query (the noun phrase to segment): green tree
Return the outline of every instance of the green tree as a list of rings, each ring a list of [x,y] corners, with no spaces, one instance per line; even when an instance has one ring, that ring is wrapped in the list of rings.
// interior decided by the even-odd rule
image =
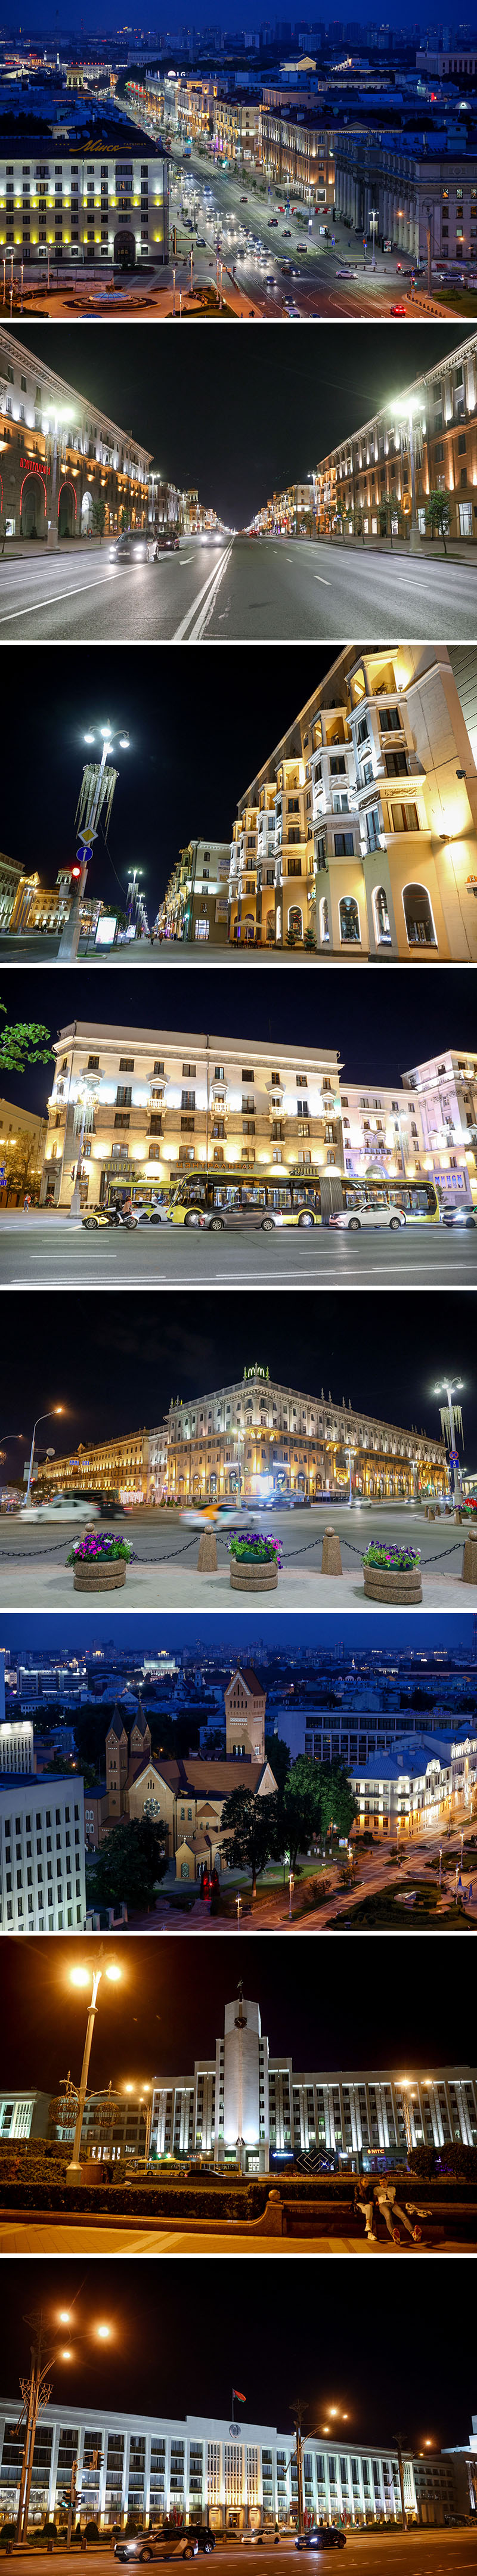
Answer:
[[[446,537],[449,533],[450,527],[448,499],[444,491],[437,490],[430,490],[425,506],[425,516],[426,528],[430,531],[433,542],[435,534],[442,536],[445,556],[447,552],[446,543]]]
[[[280,1804],[280,1812],[284,1842],[290,1853],[290,1866],[294,1871],[299,1854],[308,1844],[313,1835],[321,1831],[321,1786],[322,1766],[315,1763],[311,1757],[303,1755],[298,1757],[289,1772]]]
[[[320,1765],[321,1795],[321,1829],[324,1836],[332,1821],[339,1835],[348,1836],[357,1814],[356,1802],[343,1764],[336,1760],[328,1765]]]
[[[44,1023],[10,1023],[0,1031],[0,1070],[23,1071],[26,1064],[37,1061],[46,1062],[52,1059],[54,1051],[50,1043],[50,1033]],[[0,1001],[0,1015],[6,1018],[6,1006]]]
[[[125,506],[123,506],[120,513],[120,533],[127,533],[131,524],[131,514],[129,509]]]
[[[115,1826],[103,1844],[88,1874],[89,1884],[95,1903],[115,1906],[124,1902],[131,1909],[152,1911],[157,1884],[163,1878],[167,1865],[164,1852],[164,1831],[148,1817],[136,1820]]]
[[[261,1874],[269,1858],[275,1855],[277,1844],[277,1814],[278,1802],[275,1796],[258,1796],[250,1789],[236,1788],[225,1801],[222,1812],[222,1829],[231,1835],[228,1854],[232,1867],[250,1870],[252,1882],[252,1896],[256,1895],[257,1875]]]
[[[265,1734],[265,1755],[270,1765],[279,1793],[283,1790],[289,1773],[291,1760],[289,1748],[284,1739],[280,1738],[278,1734]]]
[[[106,510],[106,506],[104,498],[99,494],[93,499],[92,516],[92,524],[93,534],[101,540],[104,534]]]

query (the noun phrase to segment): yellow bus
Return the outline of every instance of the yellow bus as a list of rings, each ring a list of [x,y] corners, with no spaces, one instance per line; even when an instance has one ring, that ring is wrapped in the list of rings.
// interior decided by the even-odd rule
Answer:
[[[395,1207],[404,1214],[408,1223],[440,1223],[440,1206],[434,1182],[429,1179],[389,1179],[384,1175],[347,1179],[334,1170],[321,1174],[283,1173],[281,1177],[265,1176],[256,1170],[245,1175],[243,1166],[229,1169],[196,1170],[172,1184],[168,1213],[173,1224],[193,1225],[200,1214],[228,1208],[240,1190],[241,1205],[250,1204],[259,1195],[265,1213],[279,1212],[284,1224],[304,1226],[326,1223],[330,1216],[355,1207],[357,1214],[363,1203]]]

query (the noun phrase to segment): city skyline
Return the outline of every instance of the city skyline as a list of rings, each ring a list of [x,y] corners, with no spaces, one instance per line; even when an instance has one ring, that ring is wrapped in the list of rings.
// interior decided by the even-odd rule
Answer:
[[[377,1341],[372,1302],[359,1291],[352,1307],[360,1326],[356,1341],[350,1339],[347,1298],[321,1290],[301,1298],[297,1360],[290,1365],[289,1296],[278,1289],[260,1317],[258,1353],[256,1322],[244,1319],[243,1296],[234,1290],[211,1303],[208,1292],[199,1289],[191,1311],[172,1295],[139,1292],[126,1303],[119,1292],[88,1292],[88,1366],[78,1395],[77,1353],[84,1326],[84,1298],[73,1289],[69,1297],[67,1346],[59,1351],[55,1301],[42,1289],[36,1295],[37,1342],[26,1351],[22,1308],[11,1291],[5,1291],[4,1310],[9,1347],[12,1405],[21,1404],[25,1426],[55,1405],[65,1408],[57,1423],[49,1422],[42,1445],[53,1445],[57,1458],[70,1455],[78,1444],[159,1426],[174,1396],[185,1403],[236,1383],[251,1364],[269,1370],[270,1380],[304,1395],[319,1397],[322,1384],[335,1405],[353,1403],[384,1423],[398,1418],[401,1427],[440,1440],[439,1398],[432,1391],[448,1366],[466,1382],[463,1400],[467,1466],[471,1462],[477,1427],[474,1315],[471,1300],[449,1291],[444,1306],[434,1298],[414,1305],[412,1342],[401,1343],[402,1298],[393,1290],[386,1297],[386,1337]]]
[[[190,1945],[170,1938],[166,1952],[150,1935],[111,1933],[105,1946],[121,1966],[121,1981],[100,1994],[90,2073],[90,2090],[145,2082],[183,2075],[200,2055],[214,2057],[216,2037],[223,2031],[225,2005],[233,1999],[241,1978],[246,1998],[258,2000],[263,2031],[273,2056],[293,2056],[295,2070],[312,2065],[330,2073],[393,2068],[397,2076],[426,2073],[430,2067],[468,2065],[471,2060],[472,1955],[466,1943],[460,1958],[459,1993],[455,1993],[454,1946],[440,1945],[438,1978],[431,1982],[420,1965],[413,1979],[393,1980],[393,2022],[389,2029],[389,1957],[386,1941],[376,1936],[363,2016],[364,1986],[350,1978],[349,1951],[327,1933],[321,1935],[320,1961],[326,1960],[317,1983],[313,1934],[300,1939],[300,1978],[286,1936],[271,1941],[252,1932],[200,1947],[200,1987],[190,1969]],[[33,1965],[31,1942],[11,1939],[0,2036],[0,2084],[17,2090],[26,2085],[57,2091],[65,2062],[73,2057],[72,2078],[78,2080],[87,1996],[70,1985],[75,1935],[35,1935]],[[82,1967],[89,1954],[83,1936],[77,1954]],[[425,2037],[423,2043],[423,2001],[425,1992]]]
[[[475,2396],[465,2333],[454,2333],[448,2379],[443,2376],[443,2294],[441,2266],[427,2263],[424,2294],[419,2301],[419,2333],[412,2331],[407,2265],[393,2266],[391,2335],[387,2268],[382,2263],[366,2281],[366,2298],[347,2297],[344,2335],[342,2294],[332,2298],[326,2273],[321,2295],[326,2308],[326,2350],[317,2352],[317,2309],[310,2291],[310,2259],[293,2262],[293,2345],[290,2349],[290,2294],[287,2298],[278,2265],[256,2259],[250,2284],[240,2297],[236,2264],[230,2297],[230,2266],[218,2256],[207,2274],[208,2298],[221,2329],[201,2334],[200,2401],[202,2413],[228,2417],[233,2383],[237,2378],[246,2395],[245,2420],[291,2427],[297,2372],[313,2425],[321,2420],[325,2402],[336,2402],[348,2412],[347,2431],[362,2441],[371,2435],[383,2443],[395,2438],[396,2414],[403,2437],[420,2444],[431,2437],[436,2444],[467,2442]],[[130,2410],[133,2391],[134,2411],[191,2412],[197,2397],[197,2351],[184,2338],[184,2305],[202,2309],[196,2263],[182,2264],[185,2299],[167,2297],[156,2266],[136,2265],[132,2276],[99,2257],[78,2301],[79,2341],[66,2375],[55,2372],[55,2398]],[[54,2265],[23,2259],[20,2298],[18,2261],[4,2260],[2,2270],[5,2394],[12,2395],[29,2356],[28,2312],[43,2299],[47,2321],[70,2303],[78,2269],[60,2255]],[[81,2342],[81,2327],[98,2317],[104,2317],[113,2327],[107,2346]],[[267,2353],[265,2385],[262,2336],[250,2328],[262,2302],[266,2303]],[[452,2276],[464,2305],[468,2270],[455,2262]],[[444,2335],[444,2356],[451,2349]]]

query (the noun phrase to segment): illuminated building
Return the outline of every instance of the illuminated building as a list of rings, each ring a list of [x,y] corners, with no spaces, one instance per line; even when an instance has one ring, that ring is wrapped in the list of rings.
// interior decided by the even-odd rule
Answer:
[[[308,2159],[311,2171],[323,2154],[337,2170],[372,2170],[373,2164],[404,2165],[410,2148],[422,2142],[439,2147],[455,2139],[468,2145],[477,2143],[476,2070],[450,2067],[408,2077],[389,2071],[329,2073],[296,2071],[290,2054],[272,2055],[262,2030],[259,2003],[245,1999],[240,1985],[237,1998],[225,2006],[223,2033],[217,2037],[213,2059],[199,2058],[189,2079],[154,2080],[151,2143],[159,2156],[198,2154],[218,2166],[238,2166],[243,2172],[268,2171],[272,2163]]]
[[[76,2461],[80,2523],[94,2520],[100,2529],[125,2528],[132,2516],[140,2528],[177,2511],[186,2525],[208,2521],[212,2530],[239,2533],[275,2524],[294,2526],[298,2520],[298,2475],[292,2433],[249,2421],[241,2411],[240,2424],[200,2416],[154,2417],[74,2405],[75,2431],[69,2430],[72,2409],[49,2402],[43,2406],[32,2479],[30,2521],[41,2523],[54,2517],[58,2529],[66,2529],[67,2505],[64,2494]],[[350,2443],[340,2425],[339,2442],[307,2435],[303,2466],[304,2502],[312,2521],[321,2519],[361,2525],[399,2522],[402,2512],[397,2448]],[[16,2510],[24,2435],[18,2424],[18,2394],[0,2403],[0,2496],[6,2516]],[[403,2449],[404,2505],[411,2520],[419,2521],[412,2451]],[[442,2519],[450,2496],[455,2510],[458,2471],[451,2460],[443,2491],[437,2482],[441,2461],[435,2463],[434,2497],[444,2496],[433,2518]],[[465,2467],[464,2480],[468,2508],[468,2473]]]
[[[83,1929],[85,1910],[84,1807],[83,1782],[80,1777],[43,1776],[25,1779],[24,1771],[15,1775],[0,1771],[0,1933],[65,1932]]]
[[[161,1824],[167,1862],[175,1861],[176,1876],[184,1881],[200,1879],[205,1869],[223,1871],[227,1866],[228,1834],[221,1829],[224,1799],[240,1784],[260,1796],[272,1795],[277,1785],[265,1752],[264,1730],[266,1697],[252,1668],[235,1669],[225,1694],[226,1752],[224,1760],[200,1754],[169,1759],[152,1753],[150,1726],[141,1714],[136,1715],[129,1736],[121,1708],[116,1707],[106,1739],[106,1781],[95,1791],[85,1791],[85,1835],[88,1848],[98,1847],[119,1819],[140,1820],[145,1816]]]
[[[100,505],[105,532],[118,532],[123,509],[133,525],[147,526],[150,453],[68,384],[10,332],[0,328],[0,504],[6,536],[47,536],[50,525],[57,522],[58,536],[86,535],[96,525],[95,508]]]
[[[149,1451],[149,1435],[144,1429],[132,1435],[120,1435],[109,1440],[78,1446],[78,1451],[68,1456],[47,1458],[38,1465],[38,1486],[50,1493],[74,1491],[89,1494],[96,1492],[117,1493],[123,1503],[131,1502],[136,1505],[146,1500],[148,1489]],[[159,1442],[157,1432],[154,1439]]]
[[[69,1205],[78,1156],[78,1137],[82,1132],[81,1183],[83,1204],[124,1193],[126,1180],[134,1187],[169,1184],[193,1167],[260,1169],[273,1175],[278,1166],[298,1172],[341,1164],[341,1139],[338,1059],[333,1050],[281,1048],[279,1067],[273,1064],[270,1046],[237,1041],[214,1035],[108,1028],[78,1021],[64,1028],[55,1044],[56,1067],[48,1107],[48,1129],[41,1198]],[[195,901],[197,927],[203,904],[217,906],[214,877],[209,897],[203,857],[186,900]],[[182,854],[190,871],[190,852]]]
[[[0,137],[0,253],[17,263],[60,262],[67,268],[73,264],[104,261],[134,265],[145,259],[168,260],[168,164],[165,156],[144,144],[134,153],[128,133],[118,130],[101,152],[91,153],[77,138],[66,144],[46,134],[38,137],[32,150],[32,138]]]
[[[278,186],[293,193],[318,209],[331,206],[335,195],[334,134],[318,125],[316,107],[311,115],[301,104],[299,110],[284,112],[262,104],[260,111],[260,132],[261,158],[268,177],[273,178]]]
[[[321,957],[404,961],[477,959],[477,765],[459,694],[459,654],[444,647],[346,648],[241,796],[231,849],[228,934],[266,946],[309,945]],[[465,703],[474,706],[466,656],[463,684]]]
[[[354,1492],[379,1499],[387,1495],[409,1497],[424,1491],[448,1492],[444,1443],[388,1424],[321,1397],[307,1395],[269,1380],[267,1371],[250,1366],[235,1384],[185,1403],[173,1400],[166,1420],[168,1496],[180,1503],[244,1494],[250,1497],[288,1490],[315,1499],[348,1492],[350,1479]],[[151,1478],[154,1474],[155,1433],[150,1434]]]
[[[335,199],[337,215],[371,244],[373,229],[370,222],[371,210],[377,215],[375,234],[377,242],[427,266],[429,228],[433,264],[462,263],[466,268],[477,260],[477,155],[470,145],[464,151],[450,141],[439,149],[434,140],[427,154],[415,133],[386,130],[377,135],[355,124],[353,132],[335,128]]]
[[[213,946],[228,944],[228,894],[230,854],[229,845],[192,840],[186,848],[182,850],[170,877],[159,913],[159,925],[164,936],[190,943],[209,941]]]
[[[414,524],[413,481],[415,485],[415,519],[419,538],[426,534],[426,501],[431,490],[445,495],[447,524],[452,540],[476,541],[477,533],[477,336],[475,332],[458,347],[416,378],[399,398],[390,396],[389,403],[352,435],[339,442],[328,456],[319,460],[315,475],[317,529],[370,540],[380,534],[409,535]]]
[[[0,1097],[0,1207],[17,1204],[27,1188],[33,1200],[38,1199],[47,1131],[47,1121],[36,1113],[16,1106],[12,1101]]]

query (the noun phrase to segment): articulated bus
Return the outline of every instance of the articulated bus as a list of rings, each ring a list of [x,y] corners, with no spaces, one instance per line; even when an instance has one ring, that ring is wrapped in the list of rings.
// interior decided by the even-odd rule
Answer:
[[[348,1180],[336,1171],[310,1175],[288,1173],[281,1178],[270,1178],[251,1172],[245,1177],[243,1167],[229,1170],[213,1168],[188,1174],[171,1187],[168,1213],[174,1223],[193,1224],[198,1212],[229,1207],[240,1192],[240,1203],[245,1206],[253,1201],[263,1205],[264,1212],[279,1211],[285,1224],[305,1225],[326,1223],[332,1214],[355,1209],[357,1214],[363,1205],[392,1206],[404,1214],[408,1223],[440,1223],[440,1208],[434,1181],[392,1179],[382,1176]]]

